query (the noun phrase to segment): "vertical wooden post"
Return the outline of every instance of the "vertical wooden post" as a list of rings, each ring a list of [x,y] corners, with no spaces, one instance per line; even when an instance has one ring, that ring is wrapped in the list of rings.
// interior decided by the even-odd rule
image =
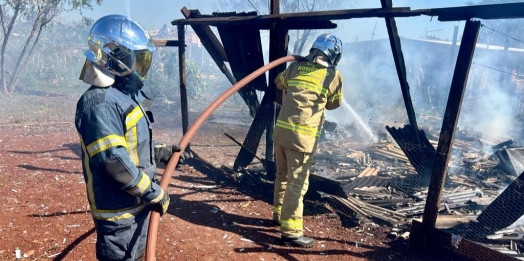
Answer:
[[[468,20],[465,25],[464,31],[454,72],[442,125],[437,151],[434,163],[423,217],[421,235],[423,238],[417,242],[410,241],[415,244],[425,244],[424,249],[431,249],[433,243],[431,239],[432,234],[435,228],[439,205],[440,205],[440,199],[447,172],[447,167],[450,156],[455,130],[457,125],[462,102],[467,82],[469,72],[477,40],[481,22]]]
[[[411,126],[416,132],[418,129],[415,113],[412,101],[410,94],[410,87],[407,80],[405,63],[401,46],[400,37],[399,37],[395,20],[393,17],[386,17],[385,20],[388,32],[391,47],[395,63],[397,73],[399,80],[403,98],[404,102],[407,112],[408,119]],[[392,8],[392,0],[381,0],[382,8]],[[418,141],[418,134],[417,139]]]
[[[187,88],[186,70],[185,55],[186,48],[185,43],[185,30],[184,25],[177,25],[178,33],[178,39],[179,43],[178,49],[179,59],[179,69],[180,91],[181,106],[182,120],[182,126],[183,134],[185,135],[188,129],[188,111]],[[190,151],[190,145],[188,144],[185,149],[186,153]]]
[[[270,113],[266,116],[271,118],[271,120],[266,128],[266,142],[265,159],[273,161],[274,159],[274,145],[272,137],[274,127],[279,110],[274,102],[281,103],[281,94],[277,90],[274,80],[278,75],[282,71],[286,68],[285,64],[273,68],[269,72],[268,87],[265,95],[269,95],[268,104],[262,104],[262,106],[269,106],[268,110]],[[269,61],[275,60],[283,56],[287,55],[287,28],[283,28],[281,23],[275,22],[272,25],[270,32]],[[271,0],[270,10],[271,8],[271,14],[280,14],[280,0]],[[276,175],[276,169],[267,168],[267,174],[270,179],[273,179]]]

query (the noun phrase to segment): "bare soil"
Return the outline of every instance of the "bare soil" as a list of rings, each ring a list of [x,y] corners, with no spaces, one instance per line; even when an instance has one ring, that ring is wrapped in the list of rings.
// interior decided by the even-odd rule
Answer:
[[[168,189],[171,197],[169,212],[161,218],[157,243],[157,260],[267,260],[447,260],[451,258],[439,258],[409,251],[407,241],[386,238],[389,227],[372,223],[365,223],[355,227],[347,226],[328,204],[315,199],[306,199],[305,220],[306,235],[313,237],[318,243],[311,249],[298,249],[281,246],[279,228],[271,224],[271,182],[256,183],[249,179],[237,182],[210,168],[230,164],[239,148],[216,138],[228,127],[215,128],[207,127],[192,146],[211,166],[200,160],[191,160],[175,172]],[[14,252],[17,246],[26,257],[21,260],[95,260],[94,248],[96,239],[85,191],[85,184],[81,172],[80,149],[77,136],[72,123],[76,98],[60,96],[42,98],[38,104],[44,104],[45,112],[34,110],[19,117],[10,112],[0,123],[0,260],[15,260]],[[176,143],[181,134],[168,127],[155,129],[155,139]],[[164,169],[159,169],[160,176]]]

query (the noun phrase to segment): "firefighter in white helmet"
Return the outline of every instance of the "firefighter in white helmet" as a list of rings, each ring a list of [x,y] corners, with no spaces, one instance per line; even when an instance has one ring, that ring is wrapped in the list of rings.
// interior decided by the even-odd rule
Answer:
[[[282,240],[285,245],[299,247],[310,247],[314,246],[314,240],[303,235],[303,198],[308,189],[310,168],[315,163],[314,155],[325,118],[325,110],[337,109],[342,104],[342,95],[343,77],[336,67],[341,58],[342,52],[342,42],[334,34],[321,34],[314,42],[306,59],[292,63],[286,70],[279,74],[275,80],[277,87],[284,92],[281,108],[272,137],[275,144],[275,156],[277,172],[274,187],[273,221],[280,223]]]

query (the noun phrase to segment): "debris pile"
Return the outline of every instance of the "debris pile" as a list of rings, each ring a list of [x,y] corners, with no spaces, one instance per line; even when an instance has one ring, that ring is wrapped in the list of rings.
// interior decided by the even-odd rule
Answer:
[[[328,189],[319,192],[322,197],[337,202],[343,212],[360,223],[365,222],[380,222],[392,225],[409,225],[412,219],[421,219],[425,207],[431,170],[438,142],[438,133],[432,129],[422,129],[417,135],[409,128],[386,128],[393,138],[383,138],[375,143],[361,144],[355,138],[345,134],[347,126],[338,125],[336,129],[323,135],[316,154],[316,162],[311,174],[339,182],[346,196],[332,195]],[[462,224],[461,231],[465,237],[487,245],[494,249],[520,255],[520,251],[524,249],[524,244],[516,244],[524,235],[524,229],[517,221],[524,213],[524,206],[520,213],[521,198],[512,195],[506,200],[500,200],[502,192],[520,179],[518,177],[524,170],[524,149],[511,139],[486,137],[477,133],[458,130],[454,140],[452,153],[448,166],[448,172],[440,203],[438,228],[453,229]],[[524,187],[514,188],[513,194],[524,193]],[[392,230],[390,234],[396,238],[403,234]],[[476,224],[465,228],[463,224]],[[491,218],[496,215],[509,217]],[[488,210],[492,208],[493,216]],[[508,211],[515,214],[506,215]]]

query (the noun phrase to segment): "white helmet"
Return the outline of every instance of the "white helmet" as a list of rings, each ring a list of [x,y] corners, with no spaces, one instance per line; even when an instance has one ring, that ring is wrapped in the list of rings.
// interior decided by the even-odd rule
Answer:
[[[126,76],[132,74],[138,78],[143,83],[145,80],[152,62],[152,52],[156,49],[153,40],[145,29],[139,24],[128,17],[121,15],[109,15],[101,18],[94,23],[89,33],[88,40],[89,49],[85,53],[86,57],[91,61],[106,70],[111,74],[119,76]]]

